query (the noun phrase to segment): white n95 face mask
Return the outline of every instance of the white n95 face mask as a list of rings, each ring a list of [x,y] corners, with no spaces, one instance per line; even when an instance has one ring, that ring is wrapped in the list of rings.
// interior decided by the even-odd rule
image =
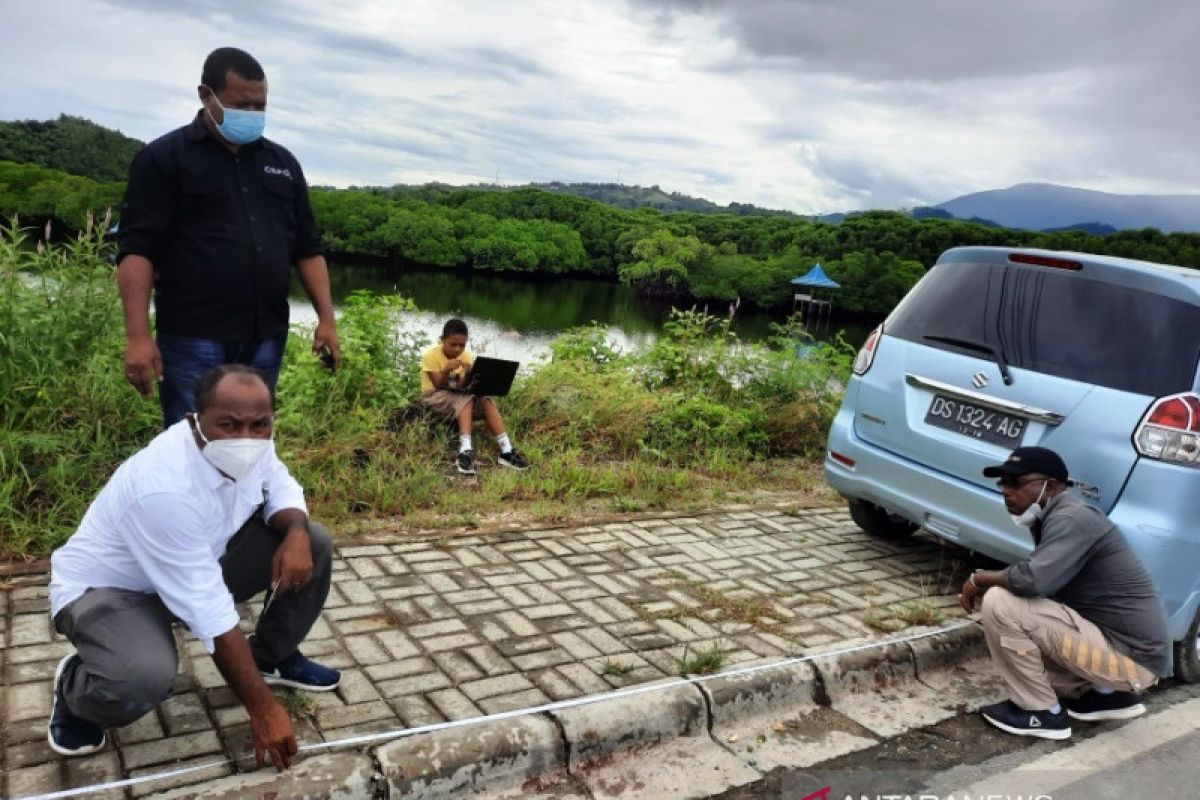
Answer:
[[[218,470],[236,481],[245,476],[273,447],[273,439],[243,438],[236,438],[209,440],[203,433],[197,417],[193,417],[196,431],[205,444],[201,451],[204,458]]]
[[[1037,498],[1025,511],[1018,515],[1010,515],[1013,523],[1021,527],[1030,527],[1042,518],[1044,514],[1044,509],[1041,504],[1042,499],[1048,483],[1044,481],[1043,486]]]

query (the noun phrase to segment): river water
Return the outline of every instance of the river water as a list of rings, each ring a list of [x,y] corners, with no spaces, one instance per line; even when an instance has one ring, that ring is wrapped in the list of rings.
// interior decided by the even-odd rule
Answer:
[[[401,265],[366,266],[341,264],[335,261],[330,264],[331,287],[336,305],[355,290],[366,289],[382,294],[398,293],[413,299],[420,311],[400,315],[399,326],[404,330],[420,330],[435,341],[445,320],[456,315],[468,322],[472,351],[528,363],[548,354],[549,341],[568,328],[596,322],[609,328],[609,341],[626,353],[646,348],[659,336],[672,304],[640,296],[630,287],[612,283],[560,276],[528,276],[447,270],[420,270]],[[788,310],[771,311],[751,310],[742,306],[734,316],[734,330],[742,341],[759,341],[771,336],[771,323],[784,323]],[[828,338],[841,329],[855,346],[864,341],[870,327],[860,323],[840,323],[836,321],[813,332],[819,338]],[[294,283],[290,300],[293,322],[312,322],[315,318],[301,287]],[[718,302],[707,304],[709,314],[726,315],[730,304]]]

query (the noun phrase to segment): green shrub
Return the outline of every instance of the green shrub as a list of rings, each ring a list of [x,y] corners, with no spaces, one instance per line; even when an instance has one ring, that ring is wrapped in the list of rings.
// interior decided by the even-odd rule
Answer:
[[[572,361],[598,368],[603,368],[615,365],[620,357],[620,352],[608,342],[608,331],[607,327],[594,323],[569,329],[550,342],[552,361]]]
[[[700,311],[672,309],[668,319],[663,325],[663,334],[639,360],[645,384],[653,388],[687,389],[706,392],[722,398],[728,397],[733,392],[733,385],[728,375],[737,337],[729,330],[729,319],[715,317]]]
[[[765,456],[768,440],[765,431],[765,413],[757,407],[736,408],[699,395],[686,398],[679,397],[677,402],[667,404],[667,410],[659,413],[651,422],[645,442],[646,446],[667,459],[681,458],[690,461],[704,460],[711,453],[735,454],[753,459]]]
[[[524,436],[532,436],[563,446],[585,448],[592,458],[623,458],[637,453],[650,421],[660,410],[662,397],[643,386],[630,371],[620,370],[598,373],[577,361],[556,361],[542,367],[530,376],[518,382],[510,397],[502,401],[502,410],[508,427]]]
[[[15,222],[0,231],[0,386],[0,549],[10,552],[44,551],[71,532],[112,470],[160,429],[161,419],[157,401],[137,396],[124,380],[122,315],[101,227],[88,220],[78,238],[58,248],[33,247]]]

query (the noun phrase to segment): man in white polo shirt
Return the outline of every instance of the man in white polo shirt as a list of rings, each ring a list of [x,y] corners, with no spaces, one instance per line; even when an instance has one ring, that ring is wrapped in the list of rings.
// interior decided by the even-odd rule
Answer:
[[[297,749],[290,718],[268,687],[268,683],[325,692],[337,687],[340,673],[303,657],[298,648],[322,610],[330,586],[332,545],[328,531],[309,520],[302,490],[273,452],[273,396],[261,373],[252,367],[228,364],[208,371],[196,386],[196,412],[170,427],[121,465],[93,502],[74,535],[52,555],[50,599],[55,628],[70,639],[77,650],[60,661],[54,680],[54,704],[47,737],[52,748],[63,755],[82,755],[102,748],[107,728],[128,725],[168,697],[178,668],[172,624],[178,618],[200,639],[251,717],[251,734],[260,767],[267,753],[278,770],[288,766]],[[235,604],[266,590],[271,592],[251,637],[240,632]]]

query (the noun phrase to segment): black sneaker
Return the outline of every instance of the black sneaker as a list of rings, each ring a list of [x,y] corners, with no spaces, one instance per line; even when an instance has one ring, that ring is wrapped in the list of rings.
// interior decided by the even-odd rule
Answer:
[[[297,651],[270,671],[259,666],[264,682],[268,684],[310,691],[322,692],[331,691],[337,688],[340,682],[340,672],[335,669],[325,666],[303,656]]]
[[[73,659],[78,660],[78,655],[73,653],[61,659],[54,676],[52,709],[48,726],[47,739],[50,746],[55,752],[65,756],[83,756],[97,751],[105,747],[106,737],[102,727],[77,717],[70,712],[62,698],[61,680],[67,666]]]
[[[456,463],[458,473],[466,475],[475,475],[476,473],[473,450],[465,450],[459,452]]]
[[[1135,718],[1145,713],[1146,709],[1142,703],[1140,695],[1127,692],[1115,692],[1104,694],[1090,690],[1078,698],[1064,700],[1069,717],[1084,721],[1122,720]]]
[[[1068,714],[1064,711],[1054,714],[1049,711],[1029,711],[1022,709],[1010,700],[983,707],[980,712],[984,719],[995,727],[1012,734],[1058,740],[1068,739],[1072,732],[1070,727]]]
[[[498,457],[498,463],[502,466],[511,469],[522,471],[527,470],[529,466],[528,462],[520,451],[514,448],[505,453],[501,453]]]

